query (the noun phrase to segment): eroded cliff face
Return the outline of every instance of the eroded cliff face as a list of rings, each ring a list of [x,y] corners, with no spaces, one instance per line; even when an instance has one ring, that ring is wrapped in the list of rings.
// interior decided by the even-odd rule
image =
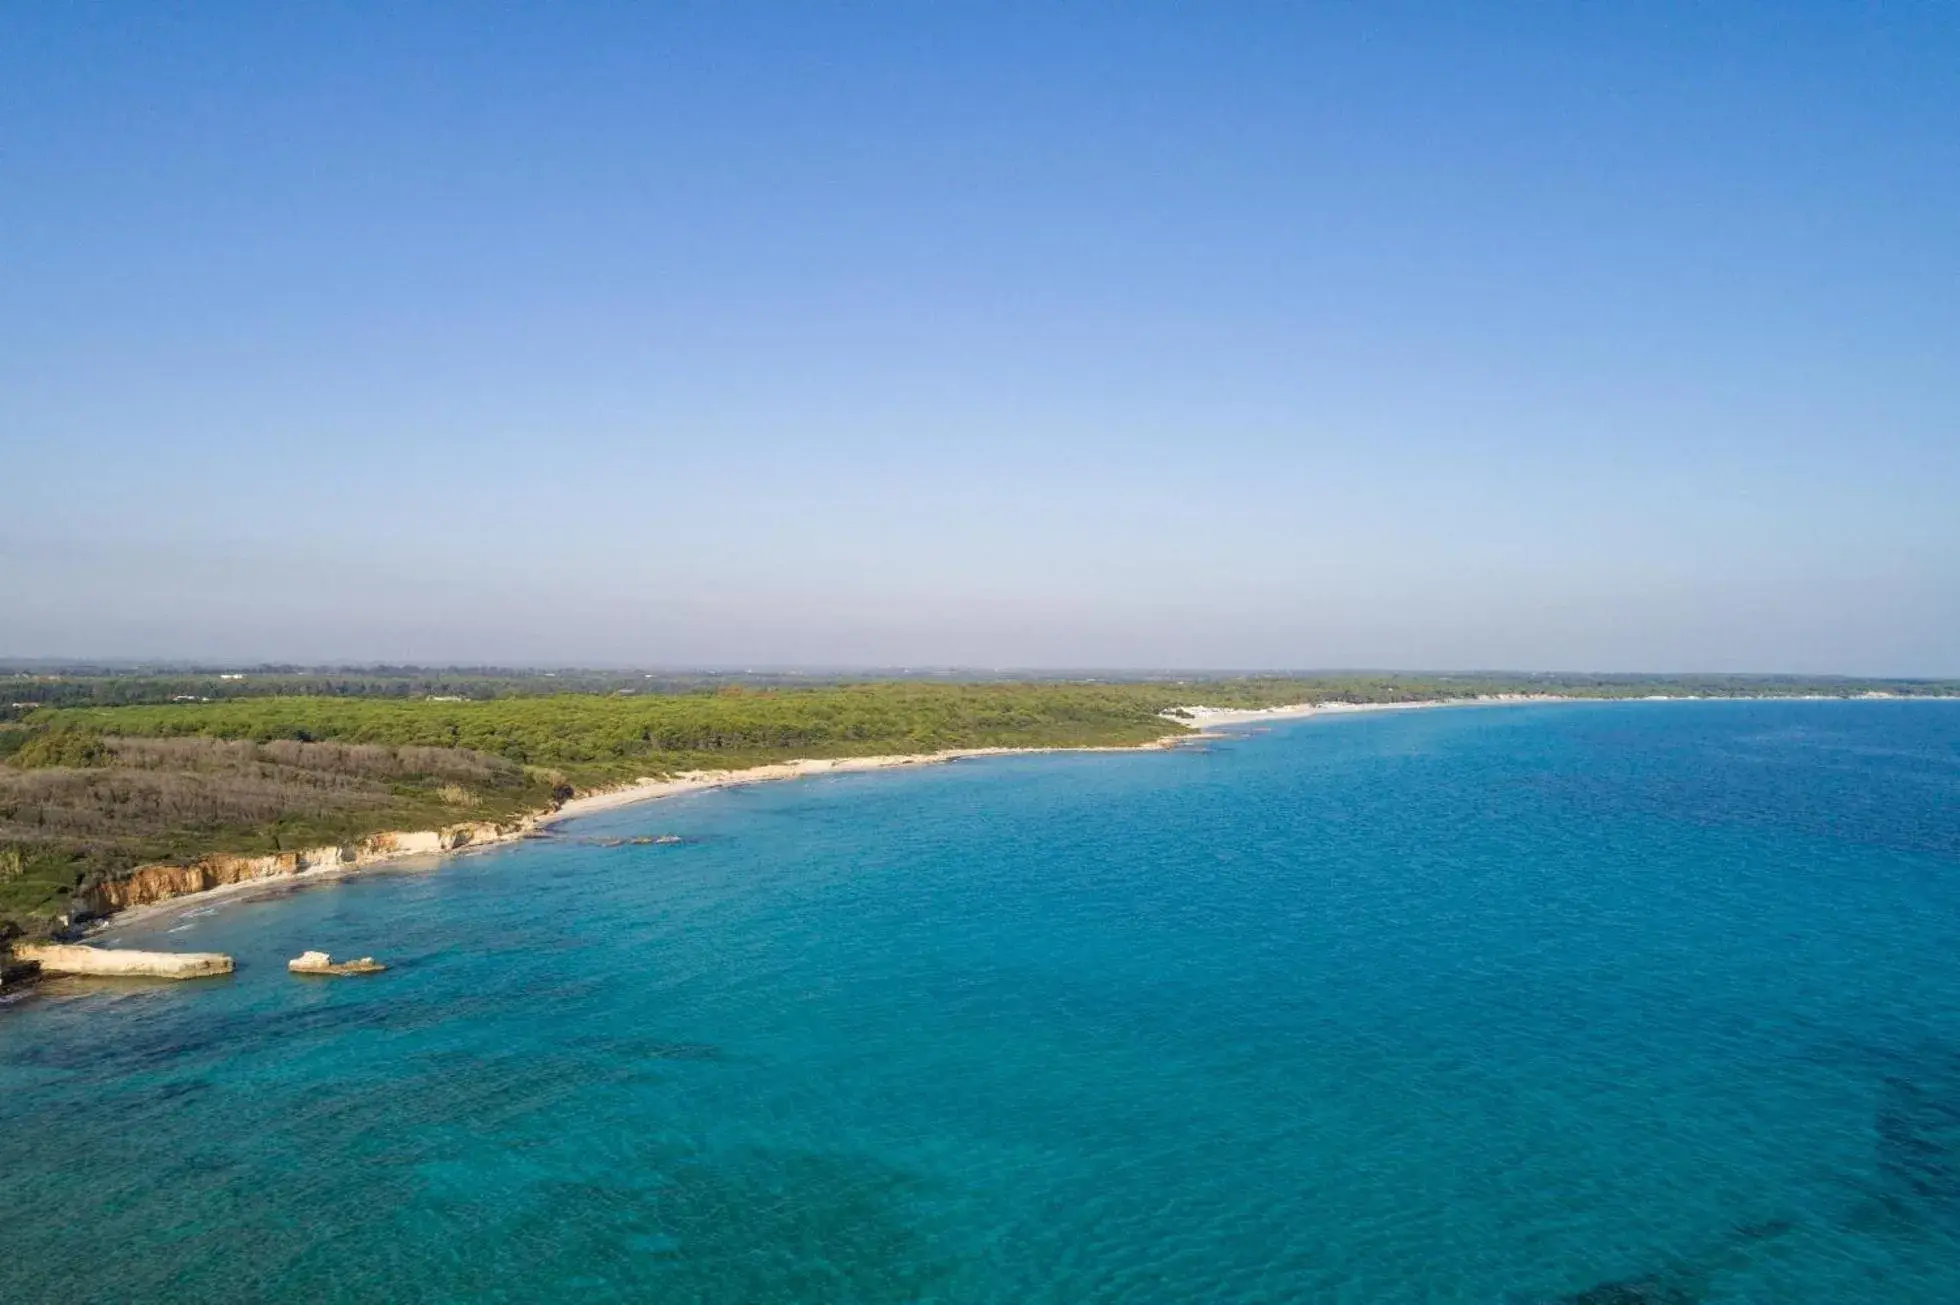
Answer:
[[[380,833],[352,844],[257,856],[215,854],[184,865],[152,865],[139,867],[118,879],[97,884],[78,895],[86,912],[99,915],[234,884],[296,876],[316,871],[354,868],[408,855],[446,852],[520,837],[536,824],[530,817],[512,822],[469,822],[437,830]]]

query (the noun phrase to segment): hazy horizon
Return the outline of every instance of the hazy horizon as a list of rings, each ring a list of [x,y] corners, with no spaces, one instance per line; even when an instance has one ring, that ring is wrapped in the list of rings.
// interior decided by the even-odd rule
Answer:
[[[1960,81],[1960,10],[1806,4],[1697,10],[1000,8],[871,6],[276,10],[217,3],[188,10],[17,5],[0,14],[0,238],[8,252],[0,326],[0,658],[677,667],[1264,668],[1319,666],[1960,676]]]
[[[1870,675],[1776,670],[1712,671],[1702,668],[1611,670],[1588,668],[1329,666],[1082,666],[691,664],[572,662],[495,663],[464,661],[431,663],[372,661],[322,662],[180,658],[0,657],[0,673],[21,674],[79,673],[185,675],[230,672],[309,675],[422,674],[553,676],[558,674],[608,676],[644,674],[647,678],[740,677],[827,680],[903,679],[934,680],[1049,680],[1064,681],[1256,678],[1307,679],[1378,675],[1393,678],[1530,678],[1550,681],[1594,676],[1610,680],[1690,680],[1700,677],[1746,680],[1844,681],[1853,683],[1944,682],[1954,677],[1931,675]]]

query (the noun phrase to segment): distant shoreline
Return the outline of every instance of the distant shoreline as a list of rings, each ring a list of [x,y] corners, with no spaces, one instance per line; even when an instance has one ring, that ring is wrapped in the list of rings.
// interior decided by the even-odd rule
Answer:
[[[1565,695],[1527,695],[1517,694],[1395,702],[1361,703],[1331,702],[1296,704],[1259,709],[1235,709],[1198,706],[1176,709],[1182,716],[1165,713],[1167,718],[1181,719],[1200,732],[1242,724],[1322,716],[1453,707],[1514,705],[1588,701]]]
[[[1199,705],[1168,709],[1163,718],[1185,730],[1136,744],[959,748],[928,753],[801,759],[730,770],[697,771],[642,780],[573,797],[556,808],[530,813],[487,834],[481,825],[472,827],[475,836],[454,843],[452,829],[381,834],[368,841],[384,849],[336,864],[308,864],[302,852],[294,869],[257,868],[280,858],[208,858],[213,861],[252,862],[255,872],[235,880],[122,908],[91,922],[85,931],[92,937],[203,902],[343,878],[386,866],[400,867],[419,857],[440,858],[514,843],[562,822],[666,798],[752,784],[936,765],[983,757],[1073,752],[1137,752],[1174,748],[1235,726],[1321,717],[1451,708],[1592,703],[1748,701],[1939,701],[1891,694],[1778,696],[1774,698],[1715,695],[1655,695],[1637,698],[1534,694],[1502,694],[1460,698],[1368,703],[1327,702],[1291,704],[1260,709],[1219,708]],[[183,866],[140,866],[128,879],[150,872],[182,872]]]
[[[1068,752],[1128,752],[1164,749],[1199,736],[1196,731],[1129,745],[994,747],[951,749],[929,753],[794,760],[732,770],[695,771],[658,779],[650,778],[570,799],[556,810],[538,818],[539,828],[616,808],[691,793],[750,784],[931,765],[981,757]]]
[[[1468,704],[1440,701],[1396,704],[1296,704],[1256,712],[1202,707],[1181,708],[1187,719],[1165,713],[1166,724],[1182,725],[1184,731],[1131,745],[993,747],[950,749],[928,753],[801,759],[730,770],[696,771],[642,780],[573,797],[556,808],[532,813],[487,836],[480,833],[459,845],[449,845],[449,829],[377,835],[374,841],[403,845],[402,851],[383,851],[335,863],[307,864],[302,852],[294,869],[275,868],[272,858],[205,858],[209,862],[239,865],[242,876],[235,880],[123,907],[90,922],[85,931],[92,937],[202,903],[264,891],[282,891],[297,884],[337,880],[389,865],[398,868],[418,857],[439,858],[506,845],[568,820],[666,798],[752,784],[934,765],[981,757],[1069,752],[1130,752],[1166,749],[1200,739],[1215,729],[1256,720],[1300,718],[1325,713]],[[147,872],[169,875],[181,866],[138,867],[124,880],[136,880]]]
[[[690,793],[757,783],[938,764],[981,757],[1069,752],[1131,752],[1169,749],[1196,740],[1213,731],[1241,724],[1334,715],[1432,708],[1582,701],[1555,695],[1508,695],[1487,697],[1387,703],[1300,703],[1261,709],[1232,709],[1192,705],[1161,713],[1168,724],[1186,725],[1188,731],[1129,745],[1030,746],[951,749],[929,753],[795,760],[734,770],[695,771],[660,779],[652,778],[570,799],[555,811],[537,817],[538,828],[628,805]]]
[[[389,865],[398,868],[419,857],[437,859],[502,846],[528,838],[560,822],[654,800],[750,784],[931,765],[979,757],[1068,752],[1131,752],[1163,749],[1203,736],[1195,730],[1131,745],[967,748],[927,753],[795,760],[734,770],[696,771],[658,779],[651,778],[574,797],[556,808],[531,813],[488,835],[480,834],[461,844],[448,845],[449,830],[377,834],[372,841],[405,845],[398,851],[384,851],[347,861],[256,873],[228,882],[118,909],[91,922],[86,930],[90,937],[215,899],[249,895],[253,890],[281,891],[293,885],[337,880]],[[125,879],[136,879],[147,871],[170,872],[181,866],[138,867]],[[276,858],[206,858],[263,863]]]
[[[697,771],[638,781],[577,796],[552,809],[531,813],[490,833],[476,826],[467,842],[453,843],[451,829],[380,834],[369,842],[401,850],[381,850],[344,861],[324,856],[309,863],[307,852],[282,858],[211,857],[203,861],[241,875],[237,879],[120,908],[88,924],[86,931],[91,937],[213,900],[284,890],[298,884],[337,880],[387,866],[399,868],[419,857],[439,858],[506,845],[563,822],[629,806],[688,794],[753,784],[934,765],[982,757],[1070,752],[1135,752],[1174,748],[1236,725],[1319,716],[1452,707],[1569,701],[1553,695],[1509,695],[1390,703],[1299,703],[1263,709],[1227,709],[1195,705],[1163,712],[1166,724],[1182,726],[1184,731],[1136,744],[960,748],[928,753],[801,759],[730,770]],[[168,879],[182,873],[182,866],[137,867],[123,883],[151,874]]]

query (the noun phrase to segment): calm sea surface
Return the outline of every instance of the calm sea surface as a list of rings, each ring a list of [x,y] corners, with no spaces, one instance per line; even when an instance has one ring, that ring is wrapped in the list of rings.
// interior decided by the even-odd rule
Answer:
[[[1174,753],[1021,757],[736,790],[629,808],[565,826],[561,838],[259,898],[191,906],[111,935],[128,944],[234,952],[235,977],[172,986],[59,984],[0,1011],[0,1301],[984,1301],[1951,1302],[1960,1299],[1960,703],[1637,704],[1475,709],[1303,721]],[[308,947],[384,958],[397,968],[372,980],[298,980],[283,962]],[[680,845],[606,847],[599,838],[672,832]]]

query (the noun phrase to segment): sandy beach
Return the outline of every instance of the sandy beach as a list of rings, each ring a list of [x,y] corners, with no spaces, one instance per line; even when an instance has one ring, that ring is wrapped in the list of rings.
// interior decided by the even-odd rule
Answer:
[[[1184,707],[1165,713],[1167,719],[1181,719],[1201,732],[1230,726],[1320,716],[1474,706],[1487,706],[1576,701],[1563,695],[1498,694],[1473,697],[1382,703],[1356,703],[1334,702],[1293,704],[1260,709],[1237,709],[1202,706]]]
[[[573,798],[556,811],[540,817],[537,823],[542,826],[626,805],[710,789],[767,782],[937,764],[970,758],[1063,751],[1132,751],[1164,748],[1194,736],[1174,735],[1130,747],[1024,748],[1004,747],[947,750],[933,753],[794,760],[742,769],[685,772],[666,778],[645,778],[625,786]]]

